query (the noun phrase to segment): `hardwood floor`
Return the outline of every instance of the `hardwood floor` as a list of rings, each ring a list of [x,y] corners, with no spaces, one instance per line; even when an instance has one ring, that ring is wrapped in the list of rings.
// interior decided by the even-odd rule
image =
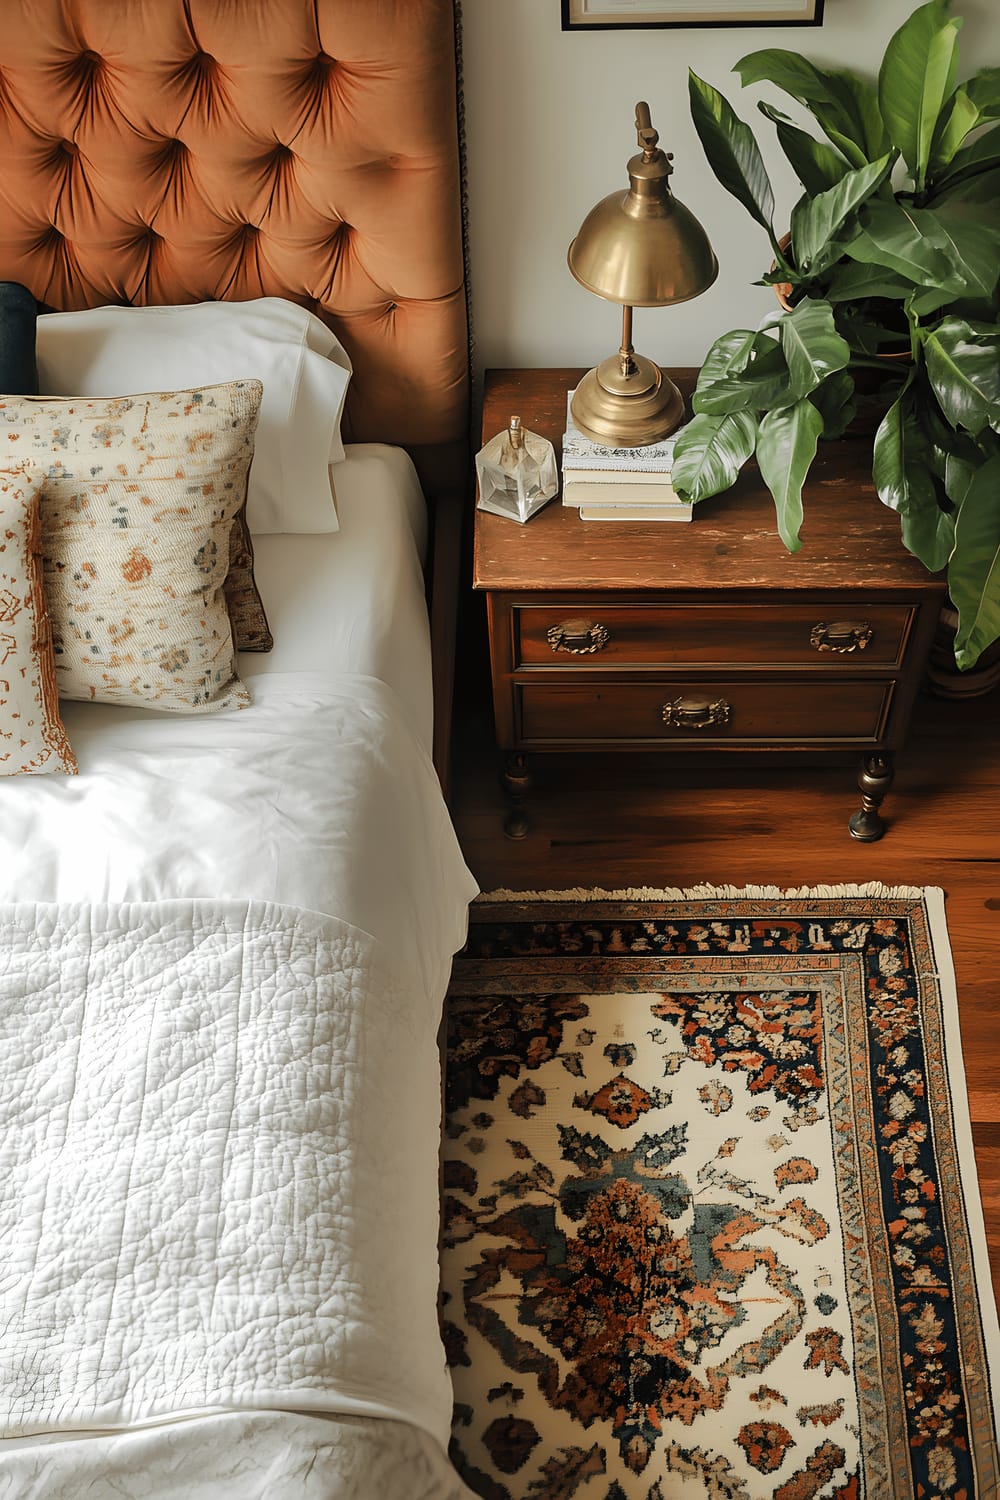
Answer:
[[[543,889],[583,886],[624,887],[712,884],[797,886],[871,881],[943,886],[958,989],[973,1133],[995,1289],[1000,1297],[1000,691],[964,703],[920,696],[908,745],[898,758],[896,780],[883,808],[889,830],[882,841],[864,846],[850,838],[845,822],[857,805],[853,764],[786,769],[680,769],[669,760],[643,756],[539,756],[532,758],[531,831],[523,841],[508,840],[500,829],[503,807],[488,694],[488,661],[473,632],[461,670],[451,802],[465,857],[482,888]]]

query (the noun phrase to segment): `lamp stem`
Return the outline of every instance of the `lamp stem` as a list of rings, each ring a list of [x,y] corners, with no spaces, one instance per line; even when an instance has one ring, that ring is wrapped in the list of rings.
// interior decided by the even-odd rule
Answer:
[[[632,316],[633,310],[630,305],[623,305],[623,326],[621,346],[619,352],[621,376],[627,378],[635,374],[637,368],[633,359],[634,349],[632,342]]]

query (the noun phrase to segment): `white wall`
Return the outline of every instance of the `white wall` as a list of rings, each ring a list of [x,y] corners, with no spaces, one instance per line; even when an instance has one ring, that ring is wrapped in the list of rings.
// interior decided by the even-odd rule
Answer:
[[[627,186],[626,161],[637,151],[633,121],[636,100],[648,100],[662,148],[674,152],[673,192],[702,220],[721,264],[718,280],[710,291],[684,306],[635,312],[634,346],[665,365],[699,365],[714,337],[732,327],[752,326],[774,306],[771,290],[751,286],[771,263],[767,237],[710,172],[689,115],[687,66],[718,87],[758,135],[777,194],[776,226],[782,227],[798,192],[769,122],[754,107],[762,96],[795,115],[795,106],[774,88],[743,89],[732,67],[742,55],[762,47],[788,47],[821,64],[874,72],[887,40],[914,8],[913,0],[827,0],[823,27],[627,30],[587,33],[561,31],[560,0],[462,0],[472,303],[476,375],[489,366],[591,365],[618,348],[621,312],[580,288],[566,267],[566,252],[585,214],[605,194]],[[1000,61],[1000,29],[996,22],[996,0],[954,0],[953,13],[964,17],[959,77]]]

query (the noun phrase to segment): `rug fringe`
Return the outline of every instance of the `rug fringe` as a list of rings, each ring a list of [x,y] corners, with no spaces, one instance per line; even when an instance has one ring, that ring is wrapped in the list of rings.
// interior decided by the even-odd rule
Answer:
[[[558,890],[538,890],[516,891],[502,888],[478,894],[472,905],[503,902],[661,901],[724,899],[838,899],[846,897],[865,897],[920,900],[930,891],[938,888],[868,882],[860,884],[846,884],[785,888],[770,886],[699,885],[685,888],[634,887],[610,890],[581,887]]]

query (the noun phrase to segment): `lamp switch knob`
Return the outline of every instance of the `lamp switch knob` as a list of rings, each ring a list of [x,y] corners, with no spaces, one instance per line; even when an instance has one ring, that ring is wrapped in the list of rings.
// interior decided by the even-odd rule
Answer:
[[[639,145],[647,155],[647,160],[656,149],[659,139],[658,132],[652,127],[650,110],[647,102],[641,101],[636,104],[635,120]]]

